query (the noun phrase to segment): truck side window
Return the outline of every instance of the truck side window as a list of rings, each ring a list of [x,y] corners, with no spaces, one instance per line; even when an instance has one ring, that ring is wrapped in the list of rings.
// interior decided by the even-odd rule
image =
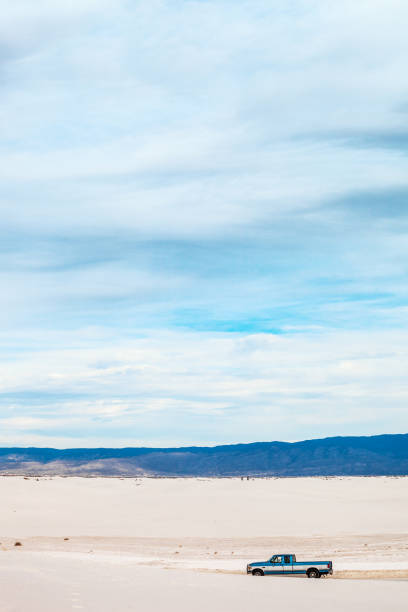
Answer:
[[[284,563],[286,564],[290,564],[290,556],[286,555],[284,557]]]

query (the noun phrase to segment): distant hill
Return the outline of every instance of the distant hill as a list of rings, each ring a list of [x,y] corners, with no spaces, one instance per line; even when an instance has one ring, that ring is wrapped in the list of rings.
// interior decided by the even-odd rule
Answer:
[[[311,440],[293,443],[279,442],[263,442],[209,447],[169,448],[165,449],[145,448],[133,448],[113,449],[107,448],[58,450],[50,448],[0,448],[0,474],[48,475],[153,476],[270,476],[291,477],[295,476],[374,475],[408,475],[408,434],[400,435],[383,435],[368,437],[337,437]]]

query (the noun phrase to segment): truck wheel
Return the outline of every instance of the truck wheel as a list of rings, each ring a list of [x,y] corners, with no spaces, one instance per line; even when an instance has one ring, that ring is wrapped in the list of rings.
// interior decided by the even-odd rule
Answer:
[[[307,573],[308,578],[320,578],[320,572],[316,569],[309,569]]]
[[[263,576],[264,574],[264,572],[260,569],[255,569],[254,571],[253,569],[252,575],[255,576]]]

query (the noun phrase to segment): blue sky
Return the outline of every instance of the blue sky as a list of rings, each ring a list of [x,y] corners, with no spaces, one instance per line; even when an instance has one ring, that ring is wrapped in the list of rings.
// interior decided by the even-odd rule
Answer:
[[[74,0],[70,2],[4,0],[0,28],[0,98],[1,297],[0,444],[54,446],[192,445],[408,431],[408,283],[408,82],[405,76],[408,59],[408,5],[404,0],[318,1],[169,1]]]

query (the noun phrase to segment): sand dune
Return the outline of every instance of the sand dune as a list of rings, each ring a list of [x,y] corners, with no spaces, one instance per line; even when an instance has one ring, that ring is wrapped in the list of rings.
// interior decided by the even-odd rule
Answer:
[[[103,559],[98,561],[95,557],[58,559],[39,553],[34,558],[28,553],[15,554],[0,557],[0,586],[1,598],[0,609],[4,612],[65,612],[75,610],[85,610],[89,612],[107,612],[131,610],[142,610],[146,612],[157,612],[164,609],[185,612],[198,611],[225,612],[229,611],[242,612],[256,608],[263,609],[315,610],[317,612],[330,611],[359,610],[405,612],[408,598],[408,582],[404,581],[314,580],[290,578],[270,578],[258,579],[241,575],[208,574],[186,570],[172,571],[157,568],[137,567],[129,559],[116,564]]]
[[[0,477],[0,493],[3,503],[0,508],[0,528],[3,535],[35,536],[88,535],[151,537],[201,537],[214,538],[290,536],[323,536],[408,533],[408,478],[334,478],[260,479],[247,480],[233,479],[169,479],[63,478],[57,477],[25,480],[21,477]]]
[[[141,599],[145,610],[158,609],[157,589],[181,610],[190,609],[196,589],[201,594],[193,609],[200,610],[209,605],[214,609],[241,609],[256,595],[261,606],[273,592],[274,601],[283,603],[288,596],[296,605],[308,596],[320,610],[333,597],[352,610],[364,600],[375,610],[385,601],[383,591],[377,586],[372,590],[349,578],[388,578],[386,593],[396,610],[408,593],[408,478],[321,478],[244,480],[236,479],[161,479],[43,478],[1,477],[0,482],[0,559],[3,600],[1,610],[47,610],[45,600],[54,595],[59,601],[57,609],[114,610],[107,604],[120,595],[122,609],[132,609],[134,596]],[[310,587],[308,579],[263,578],[260,583],[243,573],[247,561],[266,559],[272,552],[295,552],[300,557],[333,559],[336,580],[314,581],[320,585]],[[24,592],[29,593],[29,585],[35,586],[39,603],[24,604]],[[73,604],[72,588],[78,581],[81,603]],[[100,583],[109,593],[101,597]],[[232,602],[223,608],[221,602]]]

